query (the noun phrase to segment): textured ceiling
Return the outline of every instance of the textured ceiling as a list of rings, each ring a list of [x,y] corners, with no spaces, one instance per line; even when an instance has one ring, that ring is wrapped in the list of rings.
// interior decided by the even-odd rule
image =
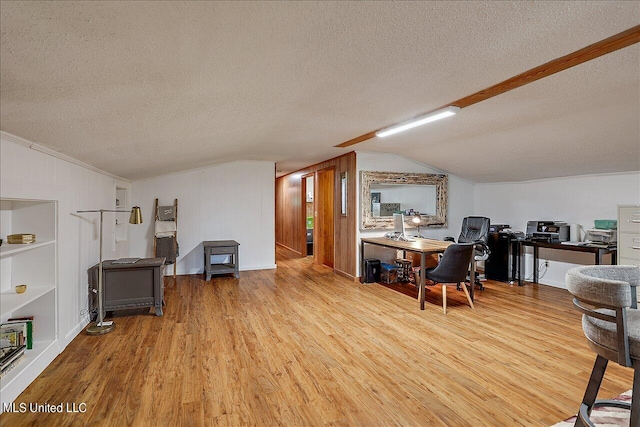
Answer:
[[[136,179],[240,159],[273,160],[282,174],[350,151],[333,146],[370,131],[398,122],[468,95],[527,70],[639,24],[640,2],[480,2],[35,2],[3,1],[0,5],[0,129],[48,147],[122,177]],[[634,45],[462,110],[456,117],[388,138],[369,140],[351,148],[401,154],[474,182],[501,182],[584,174],[640,170],[640,47]]]

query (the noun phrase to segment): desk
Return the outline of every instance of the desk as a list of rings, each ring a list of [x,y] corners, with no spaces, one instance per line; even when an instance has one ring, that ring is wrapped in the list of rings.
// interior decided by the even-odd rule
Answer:
[[[239,270],[238,249],[239,243],[233,240],[225,240],[223,241],[204,241],[203,244],[206,281],[210,280],[212,275],[232,273],[235,278],[239,278]],[[229,255],[231,259],[229,263],[225,263],[211,264],[211,255]]]
[[[132,264],[113,264],[114,260],[103,260],[103,311],[112,311],[143,307],[154,307],[157,316],[163,316],[162,306],[164,302],[164,287],[161,269],[166,259],[162,258],[143,258]],[[98,264],[88,269],[89,277],[89,284],[91,289],[98,289]],[[90,309],[97,307],[97,294],[90,291],[89,303]]]
[[[361,264],[361,282],[364,277],[364,250],[365,244],[369,244],[410,252],[419,253],[421,258],[419,289],[420,310],[424,310],[425,304],[425,274],[426,254],[442,253],[452,242],[429,239],[415,238],[414,242],[398,241],[383,237],[377,237],[375,238],[361,238],[360,256]],[[475,261],[472,260],[472,266],[471,277],[475,277]],[[471,286],[470,294],[472,301],[474,295],[473,286]]]
[[[520,259],[518,271],[518,283],[521,287],[523,283],[524,266],[525,254],[522,247],[527,246],[533,247],[533,283],[538,283],[538,252],[539,248],[543,248],[581,252],[593,253],[595,258],[595,265],[600,265],[602,258],[605,254],[611,254],[611,264],[616,265],[616,256],[617,250],[616,246],[610,247],[591,246],[587,245],[580,246],[557,243],[551,243],[542,241],[522,240],[520,242]]]

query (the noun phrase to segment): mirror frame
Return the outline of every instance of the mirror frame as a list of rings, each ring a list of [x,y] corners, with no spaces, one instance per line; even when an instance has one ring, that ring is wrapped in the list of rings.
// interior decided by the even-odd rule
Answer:
[[[361,229],[394,229],[393,217],[374,217],[372,213],[371,204],[371,184],[394,184],[399,185],[403,184],[432,185],[436,186],[436,215],[421,215],[422,220],[420,227],[447,227],[447,214],[448,198],[447,194],[448,182],[448,176],[444,174],[409,173],[389,172],[367,171],[361,171],[360,177],[361,197],[361,216],[362,220],[361,225]]]

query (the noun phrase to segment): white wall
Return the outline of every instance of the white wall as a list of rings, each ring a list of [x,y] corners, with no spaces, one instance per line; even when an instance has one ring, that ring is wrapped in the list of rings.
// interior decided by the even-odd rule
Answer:
[[[238,161],[210,167],[135,181],[132,185],[132,203],[141,207],[144,221],[143,225],[130,228],[130,256],[148,257],[153,255],[154,204],[157,197],[161,206],[173,204],[174,199],[178,198],[178,238],[180,254],[177,263],[177,274],[194,274],[203,272],[204,263],[202,242],[209,240],[236,240],[239,244],[239,269],[244,270],[275,268],[275,166],[274,162]],[[172,265],[164,271],[168,275],[173,273]]]
[[[555,220],[579,224],[584,228],[593,228],[594,219],[617,219],[617,204],[640,204],[640,172],[631,173],[583,176],[523,182],[492,184],[476,184],[474,194],[475,214],[490,217],[494,224],[508,224],[515,229],[526,231],[526,223],[530,220]],[[564,275],[569,268],[582,264],[593,264],[594,255],[563,251],[540,249],[540,261],[549,260],[549,269],[538,282],[550,285],[565,288]],[[525,276],[532,276],[532,261],[529,256],[526,261]]]
[[[78,215],[76,210],[115,209],[115,186],[127,188],[133,194],[129,206],[137,204],[142,207],[145,223],[139,226],[129,226],[129,242],[115,243],[115,215],[122,215],[125,223],[129,216],[125,214],[105,213],[103,254],[104,260],[130,256],[152,256],[152,214],[154,199],[158,196],[163,204],[171,204],[174,198],[179,198],[179,239],[181,251],[178,268],[180,274],[201,272],[203,263],[201,240],[235,239],[240,243],[240,268],[244,270],[266,268],[275,268],[275,213],[274,162],[235,162],[205,169],[138,181],[133,185],[125,180],[45,149],[28,141],[3,132],[0,135],[0,198],[58,200],[58,290],[59,338],[62,349],[86,326],[89,318],[81,313],[87,309],[87,269],[99,261],[99,213]]]
[[[431,173],[435,174],[444,172],[395,154],[389,154],[357,151],[356,156],[357,182],[358,193],[356,205],[358,212],[358,228],[356,238],[359,243],[361,237],[381,237],[389,230],[364,230],[360,229],[362,222],[360,208],[360,171],[379,171],[400,172]],[[423,236],[428,238],[441,239],[448,236],[457,238],[460,233],[462,218],[474,214],[474,185],[454,175],[448,174],[448,223],[446,227],[421,227],[420,231]],[[385,249],[378,249],[369,245],[365,257],[381,258],[384,262],[385,254],[380,252]],[[360,253],[358,249],[357,260],[357,274],[360,275]]]
[[[275,215],[274,164],[270,162],[235,162],[202,169],[137,181],[132,183],[55,153],[47,154],[28,147],[29,142],[3,132],[0,136],[0,198],[58,200],[58,278],[59,334],[61,346],[65,347],[86,325],[88,319],[80,313],[87,308],[87,269],[98,262],[98,214],[77,215],[75,211],[86,209],[113,209],[115,201],[115,185],[132,190],[131,204],[142,206],[145,224],[129,227],[129,244],[119,244],[116,251],[113,240],[114,222],[105,214],[103,257],[109,259],[128,256],[152,256],[152,212],[155,197],[160,198],[161,204],[171,204],[174,198],[179,198],[179,238],[181,253],[178,265],[178,274],[202,273],[203,262],[201,242],[205,240],[234,239],[240,243],[240,269],[275,268]],[[448,236],[458,237],[462,219],[470,214],[489,216],[493,223],[506,223],[517,229],[525,229],[527,220],[562,220],[591,228],[594,219],[617,218],[617,204],[640,204],[640,172],[619,174],[575,177],[528,182],[475,185],[449,174],[449,198],[448,227],[423,229],[421,234],[438,239]],[[439,173],[441,172],[397,155],[357,152],[357,170]],[[592,263],[591,255],[541,250],[541,259],[549,259],[550,266],[540,283],[564,287],[564,275],[567,269],[575,265]],[[358,230],[357,237],[384,235],[384,230]]]
[[[32,145],[27,141],[5,133],[0,133],[0,198],[58,200],[58,296],[59,338],[62,349],[88,324],[88,317],[80,313],[88,307],[87,269],[99,261],[99,213],[77,215],[76,210],[115,209],[115,186],[130,188],[130,183],[70,159],[58,158],[59,154],[50,155],[24,145]],[[112,214],[105,214],[103,255],[106,260],[126,256],[129,248],[121,243],[116,252],[114,238],[115,220]]]

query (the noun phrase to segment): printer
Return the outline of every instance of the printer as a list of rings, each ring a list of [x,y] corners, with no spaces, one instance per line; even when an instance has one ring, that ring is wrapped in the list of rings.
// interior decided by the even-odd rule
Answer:
[[[569,225],[564,222],[556,221],[527,221],[527,238],[536,241],[541,241],[551,243],[557,243],[565,241],[569,241],[570,229]]]
[[[489,229],[489,233],[498,233],[506,229],[508,229],[511,227],[507,224],[490,224]]]

